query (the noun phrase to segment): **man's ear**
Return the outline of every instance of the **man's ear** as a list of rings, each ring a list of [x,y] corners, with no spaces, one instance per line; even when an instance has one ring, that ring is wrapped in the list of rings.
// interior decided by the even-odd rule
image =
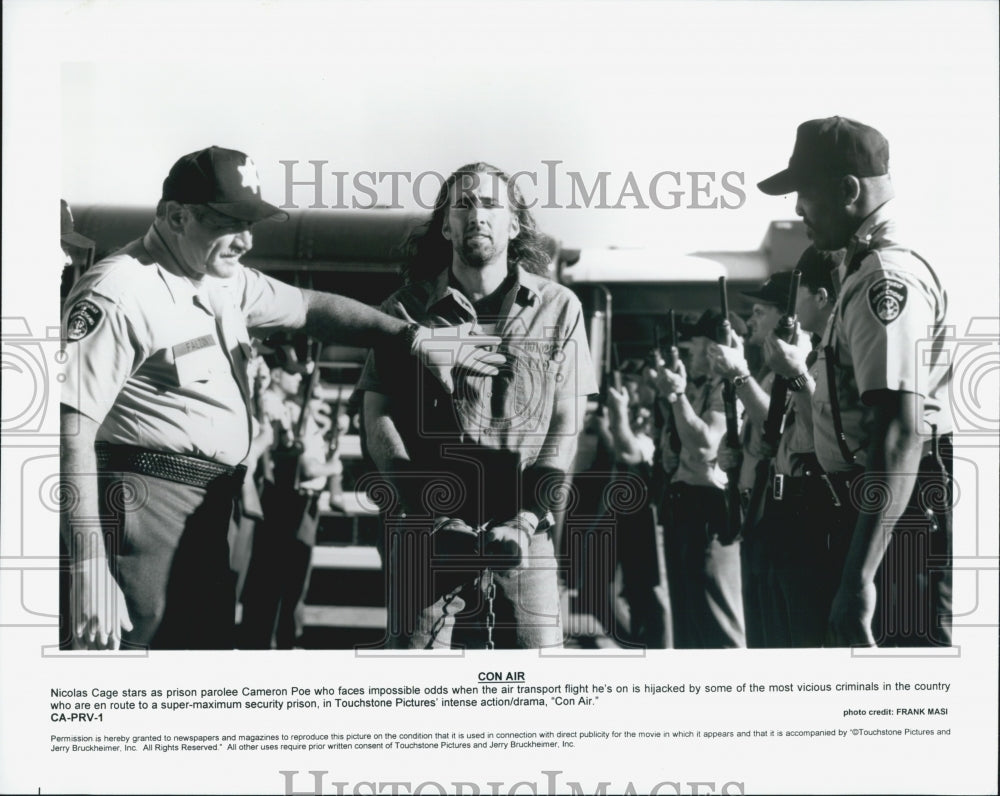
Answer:
[[[828,291],[824,287],[820,287],[816,290],[815,294],[818,306],[823,308],[829,302],[830,298]]]
[[[853,175],[846,175],[839,181],[839,188],[841,195],[841,204],[846,207],[854,205],[860,197],[861,191],[861,184],[859,179]]]
[[[451,235],[450,228],[448,222],[448,217],[446,213],[442,221],[441,232],[442,236],[447,240],[451,241]]]
[[[168,200],[166,210],[165,217],[168,229],[173,232],[178,233],[182,233],[186,224],[191,211],[182,204],[173,200]]]

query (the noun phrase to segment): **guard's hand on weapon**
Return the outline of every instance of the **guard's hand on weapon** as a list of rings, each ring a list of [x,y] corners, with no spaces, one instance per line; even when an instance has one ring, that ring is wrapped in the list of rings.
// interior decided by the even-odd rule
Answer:
[[[713,343],[709,343],[706,350],[707,355],[712,372],[721,378],[731,380],[738,376],[745,377],[749,375],[749,367],[744,356],[742,347],[728,347]]]
[[[75,561],[72,568],[71,613],[72,648],[79,649],[114,650],[120,647],[122,631],[129,631],[133,629],[123,592],[111,573],[106,558],[100,557]]]
[[[499,374],[499,367],[507,361],[505,356],[492,350],[502,343],[500,336],[475,334],[476,325],[472,323],[465,323],[457,326],[436,328],[420,326],[414,341],[412,351],[450,394],[454,390],[453,371],[463,369],[474,375],[490,377]],[[396,305],[395,309],[400,318],[410,323],[415,322],[401,305]]]
[[[607,400],[606,405],[609,412],[616,421],[628,416],[628,409],[630,397],[628,391],[624,389],[617,389],[612,386],[608,386],[607,391]]]
[[[849,587],[842,583],[835,596],[832,604],[827,635],[827,646],[848,647],[862,646],[869,647],[876,647],[871,628],[875,612],[877,593],[874,583],[869,582],[855,587]]]
[[[794,378],[807,371],[806,358],[808,352],[804,351],[802,347],[794,344],[787,343],[776,337],[771,331],[766,337],[764,343],[764,354],[766,363],[775,373],[789,379]]]
[[[738,447],[733,447],[727,444],[724,438],[718,449],[718,465],[725,471],[729,471],[740,467],[742,463],[742,449]]]
[[[656,367],[654,381],[654,386],[661,397],[668,398],[672,395],[680,395],[685,392],[687,384],[686,369],[682,361],[678,360],[676,367],[672,369],[668,369],[663,359],[657,353],[656,360]]]

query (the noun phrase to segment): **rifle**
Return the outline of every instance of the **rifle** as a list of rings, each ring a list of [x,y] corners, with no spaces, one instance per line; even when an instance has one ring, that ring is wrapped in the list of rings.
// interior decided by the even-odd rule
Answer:
[[[289,488],[296,491],[301,487],[301,459],[304,448],[304,434],[311,408],[311,403],[320,375],[319,359],[322,349],[322,342],[315,341],[311,359],[313,366],[308,383],[302,395],[300,409],[297,421],[288,439],[279,441],[272,452],[272,457],[276,485]]]
[[[729,541],[739,540],[742,527],[739,481],[740,467],[734,467],[726,471],[727,479],[726,492],[728,505]],[[726,433],[724,443],[733,448],[740,448],[737,413],[737,403],[735,387],[732,381],[728,379],[723,382],[723,394],[726,422]],[[716,342],[720,345],[729,346],[732,328],[728,316],[728,301],[726,289],[726,276],[721,276],[719,281],[721,318],[716,331]]]
[[[762,441],[762,455],[756,466],[753,486],[743,526],[744,536],[759,520],[759,516],[762,511],[770,474],[770,465],[777,452],[783,427],[788,393],[788,379],[776,373],[774,379],[770,396],[767,416],[763,426]],[[796,327],[796,303],[801,274],[797,269],[793,273],[784,315],[779,319],[774,331],[776,337],[786,343],[792,342]]]
[[[677,336],[675,311],[671,309],[667,312],[668,329],[669,333],[667,339],[665,362],[668,370],[673,370],[677,367],[679,360],[678,340]],[[670,449],[674,454],[679,454],[681,447],[680,437],[677,431],[675,418],[672,412],[666,412],[664,420]],[[655,330],[657,351],[661,350],[658,326]]]

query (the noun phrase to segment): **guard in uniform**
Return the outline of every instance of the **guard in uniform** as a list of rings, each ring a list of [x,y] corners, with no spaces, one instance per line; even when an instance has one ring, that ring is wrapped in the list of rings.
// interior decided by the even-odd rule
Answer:
[[[486,352],[478,344],[496,345],[496,338],[480,337],[471,345],[464,332],[428,348],[432,330],[395,319],[340,296],[300,290],[241,265],[240,258],[252,248],[252,224],[283,212],[262,200],[255,164],[242,152],[212,147],[182,157],[167,174],[155,220],[146,234],[87,271],[67,296],[63,319],[66,366],[62,406],[62,466],[64,482],[72,500],[63,515],[63,538],[71,569],[69,633],[62,643],[73,647],[116,648],[120,643],[165,648],[229,648],[233,642],[235,591],[227,535],[251,440],[250,388],[246,377],[251,330],[302,329],[317,338],[367,345],[383,343],[417,355],[448,388],[454,363],[491,373],[503,358]]]
[[[668,489],[664,518],[664,547],[674,629],[674,645],[679,649],[746,647],[741,577],[740,541],[729,534],[730,510],[725,493],[726,475],[718,465],[718,452],[726,430],[721,378],[711,376],[707,352],[722,318],[717,311],[706,309],[691,332],[690,379],[683,363],[679,362],[676,370],[668,370],[659,359],[656,386],[667,411],[672,412],[681,442],[679,462]]]
[[[714,375],[732,381],[738,398],[746,410],[740,436],[740,447],[734,451],[724,444],[719,448],[720,464],[727,471],[732,466],[739,466],[739,489],[747,512],[760,515],[759,506],[751,501],[761,461],[769,455],[764,448],[763,430],[769,410],[774,374],[766,367],[754,377],[741,349],[710,343],[708,353]],[[749,647],[787,647],[785,635],[779,629],[782,623],[777,619],[780,613],[771,581],[775,548],[772,541],[759,525],[759,515],[744,520],[741,544],[742,582],[747,641]],[[752,315],[747,325],[751,331],[746,343],[763,349],[785,311],[792,282],[792,271],[775,272],[758,289],[743,292],[753,303]],[[809,348],[808,336],[802,334],[795,344],[807,353]],[[729,461],[734,452],[740,460]]]
[[[271,367],[270,383],[261,400],[265,423],[273,426],[272,477],[265,479],[261,493],[263,517],[256,529],[246,583],[241,599],[243,608],[237,643],[241,649],[292,649],[301,633],[300,609],[308,587],[312,555],[319,519],[319,497],[330,476],[340,471],[339,459],[328,456],[329,445],[323,437],[331,422],[325,415],[315,411],[312,397],[300,396],[303,375],[311,372],[317,363],[302,364],[292,344],[279,344],[264,358]],[[306,421],[299,423],[304,406],[307,412]]]
[[[796,211],[803,219],[815,246],[826,251],[846,247],[845,264],[839,268],[840,296],[821,340],[812,410],[816,455],[835,491],[830,500],[841,518],[830,539],[831,550],[843,560],[830,614],[829,643],[837,645],[950,645],[951,636],[951,420],[945,399],[951,375],[945,346],[946,294],[937,276],[921,255],[904,244],[909,238],[895,219],[894,192],[888,170],[889,144],[877,130],[848,118],[833,117],[800,124],[789,167],[759,184],[761,191],[775,196],[797,191]],[[809,378],[804,370],[796,374],[787,369],[787,376]]]
[[[765,647],[820,647],[824,641],[831,602],[841,570],[833,571],[827,544],[829,533],[839,519],[832,505],[832,488],[818,464],[814,449],[810,401],[815,387],[816,357],[804,344],[810,338],[805,334],[793,345],[783,343],[773,334],[777,316],[772,313],[767,331],[760,328],[766,363],[772,370],[764,384],[769,393],[774,373],[808,374],[789,380],[779,441],[775,451],[764,451],[761,430],[770,405],[760,405],[754,389],[741,382],[749,371],[745,363],[734,361],[734,349],[719,348],[716,371],[738,384],[737,393],[748,408],[754,430],[750,447],[756,444],[759,453],[771,455],[764,483],[754,483],[764,476],[754,461],[753,487],[762,497],[752,504],[744,528],[744,548],[750,537],[758,549],[755,603]],[[833,308],[836,295],[831,271],[840,263],[840,255],[808,247],[795,265],[801,276],[795,310],[801,329],[818,341]],[[773,300],[775,307],[786,304],[790,282],[786,279],[779,292],[763,288],[755,294],[758,300]],[[778,362],[784,369],[776,371],[768,355],[782,345]],[[751,620],[745,581],[748,629]],[[796,363],[792,368],[784,364],[785,357]],[[748,477],[746,465],[746,456],[741,478]]]

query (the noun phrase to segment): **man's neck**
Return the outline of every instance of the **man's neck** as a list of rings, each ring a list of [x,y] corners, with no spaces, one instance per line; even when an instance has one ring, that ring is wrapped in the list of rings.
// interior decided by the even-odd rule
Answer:
[[[169,262],[160,262],[162,266],[175,275],[187,278],[196,288],[200,287],[203,283],[204,274],[190,269],[186,263],[182,261],[182,256],[179,251],[176,237],[159,218],[153,221],[153,236],[155,243],[169,254]]]
[[[451,273],[462,292],[470,301],[475,302],[488,296],[498,289],[508,274],[508,266],[505,258],[498,259],[481,268],[475,268],[468,266],[456,256],[453,260],[451,267]]]

